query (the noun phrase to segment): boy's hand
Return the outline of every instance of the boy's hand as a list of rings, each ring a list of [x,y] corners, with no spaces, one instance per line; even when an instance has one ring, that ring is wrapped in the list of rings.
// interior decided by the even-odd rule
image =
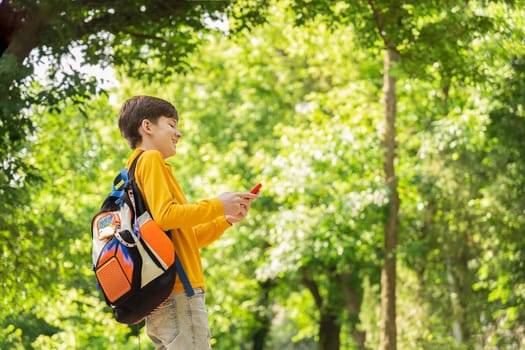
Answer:
[[[245,218],[248,212],[251,202],[256,199],[260,195],[247,192],[227,192],[222,194],[217,198],[222,202],[224,209],[224,214],[227,220],[232,224],[240,221]]]

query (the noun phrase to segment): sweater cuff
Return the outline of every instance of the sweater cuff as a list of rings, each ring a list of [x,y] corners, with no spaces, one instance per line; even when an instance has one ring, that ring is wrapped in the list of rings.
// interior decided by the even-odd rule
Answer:
[[[225,230],[233,226],[233,223],[231,223],[226,219],[224,215],[220,218],[220,228],[224,230]]]
[[[219,219],[220,229],[225,230],[233,226],[233,223],[230,223],[225,217],[224,212],[224,208],[222,202],[217,198],[216,198],[211,199],[211,200],[213,207],[217,209],[218,213],[217,212],[217,216]]]

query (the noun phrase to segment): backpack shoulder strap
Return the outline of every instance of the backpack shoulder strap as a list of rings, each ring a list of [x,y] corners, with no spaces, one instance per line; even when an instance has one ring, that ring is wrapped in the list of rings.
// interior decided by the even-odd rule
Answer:
[[[114,178],[111,194],[110,192],[109,197],[114,197],[119,198],[123,195],[125,190],[128,185],[128,173],[127,169],[123,168],[118,175]]]
[[[134,179],[134,171],[136,167],[137,162],[143,152],[140,152],[137,156],[132,163],[129,170],[125,168],[122,168],[119,174],[114,179],[111,193],[108,196],[111,197],[121,198],[129,184],[129,180]]]
[[[195,293],[187,276],[185,272],[181,262],[177,255],[175,255],[175,260],[176,270],[180,278],[185,290],[186,295],[189,297],[193,296]]]
[[[143,151],[139,153],[133,161],[129,169],[128,171],[127,169],[127,176],[130,180],[134,180],[134,175],[135,169],[139,159],[144,152],[145,151]],[[123,171],[125,170],[124,168]]]
[[[135,214],[139,217],[145,212],[147,211],[147,208],[141,192],[135,180],[135,169],[137,164],[140,157],[144,152],[140,152],[137,156],[133,161],[128,171],[128,181],[129,181],[128,185],[127,190],[132,192],[133,196],[133,203]]]

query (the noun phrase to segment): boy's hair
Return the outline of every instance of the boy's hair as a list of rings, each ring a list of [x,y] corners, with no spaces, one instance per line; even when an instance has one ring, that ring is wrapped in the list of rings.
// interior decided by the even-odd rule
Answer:
[[[135,149],[137,144],[143,140],[138,130],[143,120],[147,119],[156,124],[158,120],[161,116],[178,120],[179,119],[177,110],[172,104],[162,99],[150,96],[134,96],[126,101],[120,109],[118,123],[121,134],[128,142],[129,146],[133,149]]]

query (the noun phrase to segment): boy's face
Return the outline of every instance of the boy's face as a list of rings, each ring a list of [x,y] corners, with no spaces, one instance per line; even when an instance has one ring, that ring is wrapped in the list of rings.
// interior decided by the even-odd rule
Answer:
[[[167,158],[176,155],[176,146],[179,140],[182,136],[181,132],[180,132],[177,119],[162,116],[158,119],[156,124],[151,123],[152,132],[151,135],[152,136],[151,140],[155,148],[161,152],[164,158]]]

